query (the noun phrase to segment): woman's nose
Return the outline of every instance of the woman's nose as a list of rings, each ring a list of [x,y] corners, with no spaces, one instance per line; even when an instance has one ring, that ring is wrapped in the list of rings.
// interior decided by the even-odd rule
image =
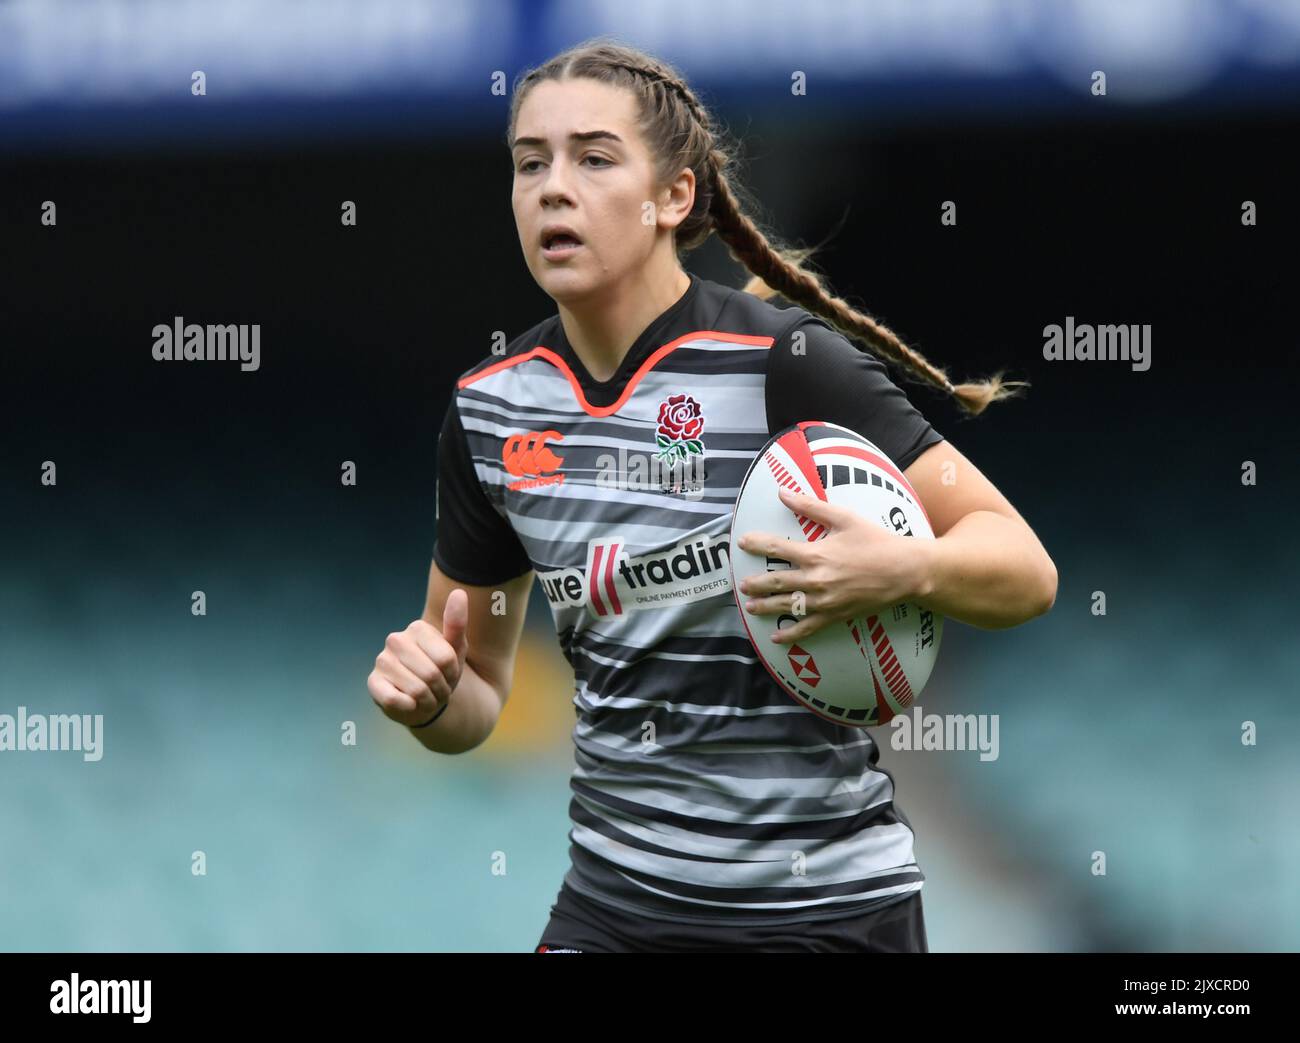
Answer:
[[[558,157],[550,164],[546,172],[542,188],[542,198],[544,202],[554,203],[562,199],[571,202],[571,172],[566,160]]]

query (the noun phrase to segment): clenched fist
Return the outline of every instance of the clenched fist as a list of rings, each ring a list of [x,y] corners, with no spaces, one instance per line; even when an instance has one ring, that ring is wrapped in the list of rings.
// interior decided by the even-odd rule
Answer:
[[[444,610],[442,632],[424,619],[415,620],[403,631],[389,634],[367,683],[372,699],[390,719],[407,726],[423,724],[440,711],[461,679],[467,653],[468,593],[457,587],[448,595]]]

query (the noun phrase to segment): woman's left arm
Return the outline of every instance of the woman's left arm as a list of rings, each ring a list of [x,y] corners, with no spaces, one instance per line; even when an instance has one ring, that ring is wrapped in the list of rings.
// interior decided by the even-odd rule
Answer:
[[[901,601],[912,601],[961,622],[986,629],[1010,628],[1046,612],[1055,604],[1057,569],[1033,531],[1003,494],[946,439],[928,448],[903,472],[927,511],[936,540],[921,540],[893,533],[852,512],[808,496],[782,492],[782,500],[796,512],[826,523],[830,535],[802,546],[758,532],[740,535],[742,549],[789,559],[793,568],[744,578],[740,590],[751,598],[745,610],[760,615],[791,612],[797,591],[805,616],[772,638],[782,644],[807,636],[830,622],[874,613]]]
[[[1055,602],[1058,578],[1055,565],[1032,529],[995,485],[949,442],[943,441],[927,449],[903,472],[926,508],[937,540],[917,541],[925,551],[913,600],[946,616],[985,629],[1010,628],[1049,611]]]

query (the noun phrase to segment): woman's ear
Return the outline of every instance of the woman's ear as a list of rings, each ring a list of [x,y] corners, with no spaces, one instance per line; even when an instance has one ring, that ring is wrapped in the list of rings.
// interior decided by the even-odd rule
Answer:
[[[664,190],[661,204],[658,208],[658,226],[671,230],[676,229],[690,214],[694,206],[696,181],[694,171],[686,166]]]

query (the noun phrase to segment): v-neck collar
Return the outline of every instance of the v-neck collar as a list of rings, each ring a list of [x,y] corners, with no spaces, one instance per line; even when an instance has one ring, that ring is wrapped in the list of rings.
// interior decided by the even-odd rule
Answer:
[[[651,322],[637,338],[627,352],[615,373],[607,381],[598,381],[590,374],[569,343],[561,322],[557,319],[555,340],[557,353],[568,365],[590,403],[595,406],[607,406],[619,398],[628,381],[646,359],[658,348],[673,338],[663,336],[671,323],[696,296],[699,286],[699,277],[688,271],[690,285],[680,298]]]

